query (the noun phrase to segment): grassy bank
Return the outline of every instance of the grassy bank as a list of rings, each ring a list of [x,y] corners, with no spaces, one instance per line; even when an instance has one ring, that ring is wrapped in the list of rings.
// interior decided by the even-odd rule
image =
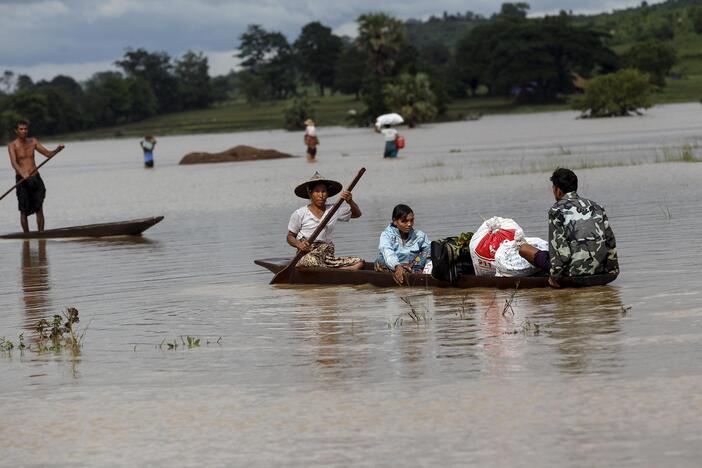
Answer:
[[[278,129],[283,127],[283,113],[287,103],[278,101],[252,105],[245,102],[231,102],[202,110],[165,114],[136,123],[69,134],[51,138],[63,140],[83,140],[122,137],[142,137],[148,133],[160,136],[169,135],[256,130]],[[504,98],[478,97],[456,100],[449,104],[446,114],[440,116],[439,121],[453,121],[473,118],[479,115],[525,113],[571,109],[567,103],[542,105],[518,105],[514,101]],[[312,100],[319,126],[347,125],[350,110],[361,111],[363,104],[352,96],[336,96],[317,97]],[[702,73],[686,75],[683,79],[669,80],[666,88],[662,92],[654,94],[653,101],[657,104],[699,101],[702,88]]]

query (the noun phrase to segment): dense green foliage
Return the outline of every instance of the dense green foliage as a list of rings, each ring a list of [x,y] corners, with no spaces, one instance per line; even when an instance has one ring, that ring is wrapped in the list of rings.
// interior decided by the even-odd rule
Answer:
[[[292,99],[284,110],[284,127],[288,130],[300,130],[305,128],[305,120],[309,118],[315,119],[315,111],[310,102],[307,96],[300,96]]]
[[[603,36],[595,32],[572,26],[567,16],[547,17],[543,19],[527,20],[512,11],[510,19],[499,18],[495,21],[475,28],[457,46],[457,60],[460,80],[475,94],[478,86],[484,85],[490,94],[515,96],[521,99],[551,101],[562,95],[573,91],[573,72],[587,77],[594,72],[612,70],[616,67],[617,59],[614,53],[604,45]]]
[[[336,65],[343,47],[341,38],[332,34],[332,30],[318,22],[312,22],[303,27],[300,35],[294,44],[299,67],[304,77],[313,82],[319,87],[320,95],[324,95],[325,88],[331,88],[335,86],[336,72]]]
[[[635,69],[624,69],[615,73],[599,76],[593,79],[587,84],[584,95],[577,98],[573,104],[574,108],[581,111],[586,117],[601,117],[624,116],[640,112],[640,109],[646,109],[652,106],[650,97],[651,87],[648,76]]]
[[[115,62],[123,71],[98,72],[82,84],[67,76],[60,75],[49,81],[32,82],[30,77],[23,75],[14,78],[12,73],[2,75],[6,83],[14,81],[14,91],[0,96],[0,142],[6,141],[13,136],[12,129],[16,120],[22,118],[30,121],[32,133],[36,135],[48,135],[78,131],[91,128],[116,125],[141,120],[159,113],[200,108],[210,105],[215,99],[207,58],[190,50],[174,62],[163,52],[149,52],[143,49],[128,50],[122,60]]]
[[[265,99],[284,99],[294,94],[296,87],[296,73],[297,69],[293,49],[283,34],[279,32],[268,32],[259,25],[250,25],[247,30],[240,38],[239,58],[241,58],[244,71],[242,78],[244,92],[248,101],[253,102]]]
[[[669,43],[650,40],[645,42],[634,44],[622,57],[622,65],[629,68],[634,68],[648,74],[652,84],[661,87],[665,86],[665,79],[670,73],[677,60],[676,53],[673,47]]]
[[[431,84],[428,75],[421,73],[415,75],[403,74],[398,78],[397,82],[386,85],[384,91],[386,106],[390,109],[398,111],[404,118],[407,124],[412,127],[419,123],[431,121],[435,118],[438,112],[436,104],[436,97],[431,88]]]

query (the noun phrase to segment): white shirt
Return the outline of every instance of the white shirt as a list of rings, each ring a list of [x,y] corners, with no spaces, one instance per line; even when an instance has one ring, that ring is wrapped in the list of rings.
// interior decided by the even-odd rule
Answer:
[[[305,135],[312,136],[316,136],[316,127],[312,125],[308,126],[307,126],[305,131]]]
[[[333,206],[333,203],[327,203],[324,214],[320,220],[309,210],[308,206],[301,207],[292,214],[289,221],[288,230],[293,233],[297,233],[296,238],[299,239],[310,237]],[[320,242],[331,243],[333,230],[337,221],[348,222],[351,218],[351,208],[347,203],[343,203],[315,240],[314,242]]]
[[[384,128],[380,131],[384,136],[386,142],[391,141],[395,141],[398,132],[396,129],[392,128]]]

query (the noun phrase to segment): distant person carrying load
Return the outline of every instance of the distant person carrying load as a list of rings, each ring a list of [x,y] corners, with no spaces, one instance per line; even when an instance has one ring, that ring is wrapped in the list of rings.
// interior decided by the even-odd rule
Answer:
[[[401,124],[404,122],[403,118],[398,114],[392,113],[382,115],[377,118],[374,127],[376,132],[382,133],[385,139],[384,158],[395,158],[398,154],[398,150],[404,148],[404,140],[393,126]]]
[[[317,136],[315,124],[314,120],[308,118],[304,123],[306,127],[304,135],[304,142],[307,149],[307,158],[308,162],[314,162],[316,158],[317,151],[317,147],[319,144],[319,140]]]
[[[140,145],[143,151],[144,161],[144,166],[147,168],[151,168],[154,166],[153,151],[155,147],[157,142],[155,138],[151,135],[147,135],[140,143]]]
[[[44,223],[43,204],[46,193],[45,185],[37,169],[35,158],[35,150],[47,158],[51,158],[64,149],[64,144],[59,144],[52,152],[40,144],[37,139],[28,137],[29,123],[23,119],[16,123],[15,128],[16,139],[9,143],[8,150],[11,164],[16,173],[16,193],[18,201],[18,207],[21,214],[21,225],[24,232],[29,232],[28,216],[36,214],[38,232],[44,230]]]
[[[389,125],[384,125],[380,131],[383,135],[385,140],[384,158],[393,158],[397,157],[398,153],[397,140],[398,135],[398,131]]]
[[[528,261],[550,275],[549,284],[553,287],[560,287],[558,280],[564,276],[585,276],[603,274],[619,274],[619,268],[615,238],[604,209],[595,202],[581,197],[577,194],[578,180],[574,172],[563,167],[554,171],[550,179],[553,185],[552,189],[556,202],[548,212],[549,228],[548,251],[539,250],[528,244],[520,245],[519,254]]]

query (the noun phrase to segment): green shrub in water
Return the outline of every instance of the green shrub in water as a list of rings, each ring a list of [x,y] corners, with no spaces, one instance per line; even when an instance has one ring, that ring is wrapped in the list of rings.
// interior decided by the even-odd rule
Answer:
[[[624,69],[612,74],[602,75],[594,78],[586,85],[584,95],[577,97],[573,103],[573,108],[581,111],[583,117],[601,117],[626,116],[632,113],[640,114],[642,109],[648,109],[652,105],[650,96],[652,88],[648,76],[634,69]]]

